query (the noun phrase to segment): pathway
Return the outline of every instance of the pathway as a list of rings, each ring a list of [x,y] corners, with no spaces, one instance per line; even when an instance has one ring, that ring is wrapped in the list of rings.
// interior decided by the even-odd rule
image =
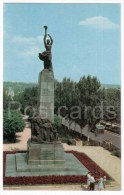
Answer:
[[[5,151],[20,150],[27,150],[27,142],[30,137],[31,137],[31,133],[30,124],[28,123],[27,122],[23,132],[16,133],[17,137],[16,139],[16,143],[12,143],[8,144],[10,143],[4,144],[3,145],[3,150]]]
[[[101,147],[97,146],[74,146],[70,145],[70,146],[66,144],[63,144],[65,152],[67,150],[72,150],[85,153],[87,155],[94,161],[114,179],[119,184],[121,184],[121,161],[118,157],[114,156],[112,156],[110,152]]]

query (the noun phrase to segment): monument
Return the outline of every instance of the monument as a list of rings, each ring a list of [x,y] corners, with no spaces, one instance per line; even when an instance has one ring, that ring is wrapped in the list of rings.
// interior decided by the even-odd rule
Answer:
[[[42,164],[47,163],[47,164],[52,162],[59,163],[63,162],[63,155],[64,151],[61,142],[58,141],[58,135],[57,130],[54,125],[54,75],[52,65],[52,55],[51,50],[53,42],[53,41],[52,37],[48,34],[49,39],[47,39],[47,26],[44,26],[45,30],[44,41],[44,45],[46,49],[43,53],[39,53],[39,59],[43,61],[44,65],[44,69],[39,73],[38,88],[38,115],[32,119],[31,126],[31,140],[28,141],[28,164]]]
[[[47,39],[47,26],[44,26],[45,30],[44,41],[44,45],[46,49],[47,50],[42,53],[39,53],[39,59],[43,61],[44,65],[44,70],[43,70],[39,73],[38,92],[39,92],[38,99],[38,108],[39,114],[40,114],[42,118],[46,118],[50,120],[52,122],[54,122],[54,75],[52,65],[52,54],[51,50],[53,42],[53,41],[52,37],[48,34],[48,37],[51,39]]]
[[[27,152],[25,153],[8,154],[6,158],[6,171],[5,175],[13,177],[24,176],[33,176],[56,175],[82,175],[82,174],[86,175],[87,171],[88,171],[85,166],[83,166],[81,162],[77,160],[77,159],[73,154],[65,153],[61,142],[59,139],[59,133],[54,124],[54,76],[52,64],[52,54],[51,50],[53,42],[52,37],[48,34],[47,36],[47,26],[44,26],[45,30],[44,41],[44,45],[46,49],[43,53],[39,53],[39,59],[43,61],[44,65],[44,69],[39,73],[38,90],[39,90],[38,99],[38,112],[36,116],[34,116],[31,122],[31,138],[27,142]],[[48,35],[49,39],[46,39]]]

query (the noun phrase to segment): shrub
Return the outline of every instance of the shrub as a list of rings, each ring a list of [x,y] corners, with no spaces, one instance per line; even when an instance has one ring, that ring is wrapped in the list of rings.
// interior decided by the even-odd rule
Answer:
[[[111,152],[111,154],[120,158],[121,158],[121,150],[112,144],[110,143],[111,144],[107,144],[104,140],[101,145],[102,147]]]
[[[110,153],[113,153],[111,154],[118,157],[121,158],[121,151],[119,149],[115,149],[117,150],[114,150]]]
[[[18,112],[4,112],[3,115],[3,135],[4,139],[7,139],[9,141],[14,141],[15,143],[16,139],[16,132],[22,132],[25,125],[24,121],[21,116]]]
[[[57,129],[61,127],[61,118],[59,116],[55,115],[54,120],[55,127],[57,128]]]
[[[72,139],[68,139],[67,142],[68,145],[73,145],[73,140]]]

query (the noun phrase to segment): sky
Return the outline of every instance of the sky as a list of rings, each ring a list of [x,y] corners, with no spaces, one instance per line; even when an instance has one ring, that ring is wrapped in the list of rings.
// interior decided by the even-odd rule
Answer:
[[[121,52],[120,50],[121,46],[120,33],[121,29],[120,22],[120,4],[104,4],[106,3],[98,4],[97,3],[91,4],[82,3],[72,4],[63,4],[23,3],[4,3],[4,14],[3,18],[4,38],[4,51],[3,74],[4,81],[31,82],[38,82],[38,75],[41,70],[43,70],[43,62],[38,58],[38,54],[45,50],[43,42],[44,30],[43,26],[48,25],[48,33],[53,37],[52,56],[52,61],[55,79],[60,81],[65,77],[70,78],[75,81],[79,81],[82,76],[86,75],[96,76],[102,84],[121,84]]]

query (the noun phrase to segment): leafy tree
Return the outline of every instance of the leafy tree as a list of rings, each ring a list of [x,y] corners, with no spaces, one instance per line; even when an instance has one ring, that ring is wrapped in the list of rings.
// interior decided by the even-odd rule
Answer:
[[[98,81],[96,77],[92,77],[89,75],[86,77],[81,77],[77,85],[79,89],[80,95],[79,99],[80,103],[81,111],[82,109],[81,120],[80,119],[79,123],[88,124],[90,127],[93,122],[94,122],[96,118],[100,120],[100,113],[96,107],[100,106],[102,100],[103,95],[103,91],[100,89],[101,85],[99,81]]]
[[[4,139],[8,139],[6,140],[14,142],[16,141],[16,132],[22,132],[24,128],[25,124],[24,121],[21,116],[20,113],[16,112],[4,112],[3,115],[3,135]]]
[[[105,111],[106,119],[107,120],[113,122],[113,121],[121,123],[120,122],[120,117],[121,119],[120,112],[121,98],[121,94],[120,89],[116,88],[109,88],[111,89],[106,89],[105,96],[106,112]],[[111,111],[108,113],[107,109],[108,111],[108,109]],[[109,109],[110,107],[111,109]]]
[[[61,107],[60,113],[64,118],[67,114],[70,119],[70,114],[72,106],[74,106],[79,105],[78,100],[78,96],[79,94],[77,86],[77,83],[71,80],[69,79],[71,78],[65,78],[60,82],[56,81],[55,94],[55,113],[58,114],[59,107],[60,109]]]
[[[22,113],[24,113],[24,111],[27,111],[27,115],[28,113],[29,115],[33,113],[31,112],[34,112],[35,108],[36,110],[37,105],[38,89],[38,87],[34,87],[30,88],[26,88],[22,94],[21,94],[20,98],[19,102],[20,101],[22,107],[21,108]]]

